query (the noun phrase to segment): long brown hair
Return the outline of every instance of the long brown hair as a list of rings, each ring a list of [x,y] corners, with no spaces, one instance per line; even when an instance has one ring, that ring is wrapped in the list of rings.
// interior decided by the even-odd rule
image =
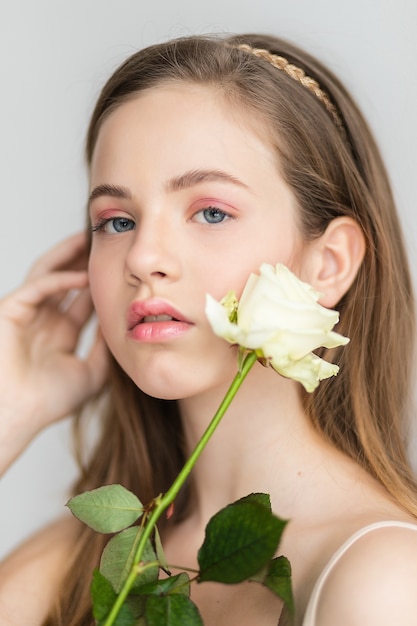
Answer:
[[[354,283],[338,306],[341,320],[337,330],[351,338],[350,344],[342,350],[333,351],[329,359],[340,364],[340,374],[336,379],[323,382],[315,393],[304,396],[305,409],[318,430],[373,475],[402,506],[417,516],[416,485],[407,461],[403,432],[408,404],[414,340],[414,310],[411,281],[399,223],[386,172],[371,132],[352,99],[338,79],[319,62],[292,44],[271,36],[245,35],[228,38],[190,37],[152,46],[133,55],[118,68],[102,90],[92,116],[87,138],[86,153],[90,164],[101,123],[116,108],[140,91],[167,81],[183,81],[213,86],[231,105],[247,111],[262,122],[276,151],[279,170],[297,198],[300,225],[307,240],[318,237],[334,217],[351,216],[361,225],[366,241],[366,255]],[[166,488],[183,463],[182,429],[176,403],[153,399],[142,393],[113,360],[101,439],[75,488],[76,493],[104,484],[119,482],[137,493],[144,503]],[[91,574],[106,539],[82,528],[54,618],[49,618],[47,625],[85,626],[93,622],[88,588]],[[243,43],[282,56],[317,81],[332,103],[342,124],[342,130],[321,99],[299,81],[262,59],[237,47]]]

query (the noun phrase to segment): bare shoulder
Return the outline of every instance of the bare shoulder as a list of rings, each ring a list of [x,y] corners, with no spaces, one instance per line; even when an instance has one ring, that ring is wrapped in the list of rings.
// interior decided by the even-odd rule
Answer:
[[[417,525],[397,524],[399,525],[382,525],[360,536],[340,557],[331,570],[322,589],[318,605],[317,622],[321,626],[353,626],[357,624],[365,624],[369,626],[391,626],[396,623],[406,626],[414,626],[416,622],[417,608]]]
[[[74,520],[67,518],[56,521],[44,528],[26,541],[6,558],[0,565],[0,623],[4,626],[36,626],[41,625],[52,605],[54,597],[65,571],[65,565],[71,552],[76,532],[77,526]]]

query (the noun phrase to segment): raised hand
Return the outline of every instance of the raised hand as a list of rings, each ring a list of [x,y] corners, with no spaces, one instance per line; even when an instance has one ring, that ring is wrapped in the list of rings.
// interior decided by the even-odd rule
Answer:
[[[78,234],[67,239],[40,258],[32,268],[24,284],[18,289],[0,301],[0,475],[37,433],[47,425],[71,413],[91,396],[98,392],[105,382],[107,366],[107,353],[104,341],[99,332],[86,358],[81,358],[76,352],[81,332],[92,313],[92,304],[88,288],[86,238],[84,234]]]

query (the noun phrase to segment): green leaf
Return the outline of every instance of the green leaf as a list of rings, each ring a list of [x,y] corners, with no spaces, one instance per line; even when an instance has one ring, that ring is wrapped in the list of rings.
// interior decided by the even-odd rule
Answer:
[[[176,594],[161,597],[155,596],[148,596],[145,608],[145,621],[147,626],[203,626],[203,621],[196,606],[190,599],[183,595]]]
[[[137,547],[142,531],[139,527],[131,527],[117,534],[108,542],[103,551],[100,563],[100,571],[112,584],[116,592],[119,593],[123,585],[133,566],[133,562]],[[159,568],[156,560],[156,556],[149,539],[146,544],[142,557],[142,564],[154,563],[139,573],[134,585],[136,587],[154,580],[158,577]]]
[[[261,583],[272,591],[276,595],[282,599],[286,605],[292,616],[294,612],[294,604],[291,579],[291,567],[290,563],[286,557],[280,556],[270,561],[267,566],[262,569],[258,574],[250,579],[252,581],[256,581]]]
[[[159,532],[157,526],[155,526],[155,531],[154,540],[156,555],[159,562],[161,566],[165,571],[169,573],[169,567],[165,555],[163,548],[162,543]]]
[[[74,516],[75,516],[95,531],[103,533],[112,533],[117,532],[126,528],[135,522],[143,512],[142,504],[136,496],[121,485],[116,484],[114,485],[104,486],[81,494],[69,500],[67,504]]]
[[[145,595],[160,595],[158,596],[177,594],[181,594],[189,597],[190,593],[190,580],[188,574],[183,572],[175,576],[171,576],[167,578],[157,580],[153,582],[142,585],[134,591],[135,593]]]
[[[117,596],[110,582],[96,569],[93,571],[93,577],[91,585],[91,592],[93,603],[93,612],[94,618],[98,621],[105,619],[114,603]]]
[[[93,574],[93,578],[91,586],[91,592],[93,603],[93,615],[99,626],[104,623],[117,597],[117,596],[110,582],[96,569]],[[135,626],[136,622],[136,616],[128,606],[124,605],[118,615],[113,626]]]
[[[260,504],[265,507],[268,511],[272,512],[272,510],[270,501],[270,497],[268,494],[260,493],[253,493],[238,500],[237,502],[256,502]]]
[[[229,584],[240,583],[257,573],[274,555],[287,522],[273,515],[265,505],[263,498],[261,503],[255,498],[248,497],[238,501],[224,508],[211,518],[206,528],[205,540],[198,553],[198,561],[200,569],[199,581],[214,581]]]
[[[268,569],[267,575],[263,583],[267,587],[283,600],[290,611],[292,615],[294,611],[294,604],[291,580],[291,567],[290,563],[286,557],[282,556],[272,560]]]
[[[188,574],[184,573],[180,574],[145,584],[133,590],[131,595],[128,596],[126,602],[135,612],[137,621],[135,626],[148,626],[147,615],[152,617],[154,613],[164,612],[164,608],[158,610],[153,608],[152,601],[149,605],[149,597],[153,596],[160,599],[166,596],[181,594],[188,599],[190,592],[190,582]],[[184,605],[185,616],[193,610],[188,605]],[[161,624],[166,624],[162,620]],[[166,608],[166,604],[162,605]]]

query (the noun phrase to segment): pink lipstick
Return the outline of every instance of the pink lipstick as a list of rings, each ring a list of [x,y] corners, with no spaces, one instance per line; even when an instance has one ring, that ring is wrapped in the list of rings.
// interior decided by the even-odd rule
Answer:
[[[164,300],[156,298],[146,300],[133,302],[128,309],[127,318],[127,332],[129,337],[139,342],[156,343],[174,339],[188,331],[194,325],[188,320],[182,314]]]

